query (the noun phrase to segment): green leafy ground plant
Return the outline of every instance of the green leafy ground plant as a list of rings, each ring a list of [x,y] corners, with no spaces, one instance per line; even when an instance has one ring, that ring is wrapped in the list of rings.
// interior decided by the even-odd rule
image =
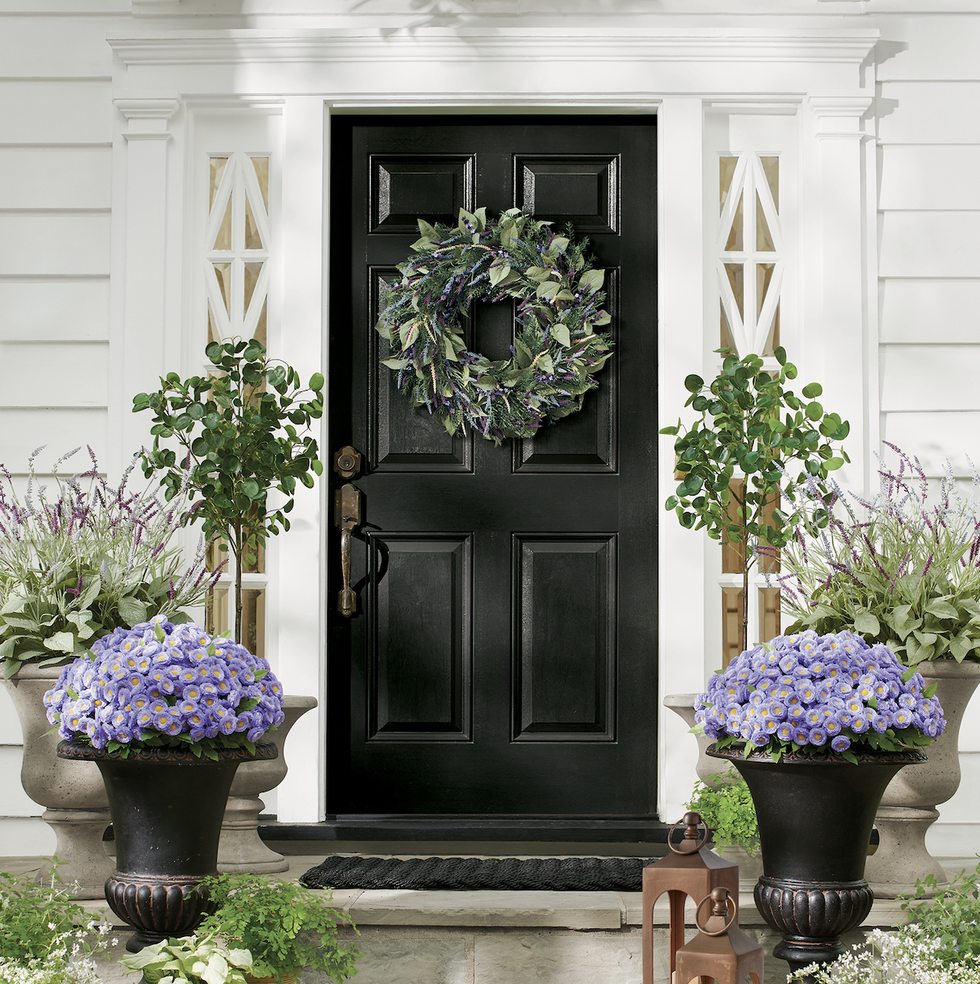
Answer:
[[[725,349],[722,370],[709,384],[693,373],[683,382],[690,395],[686,403],[701,415],[689,428],[681,423],[661,429],[661,434],[676,435],[674,446],[680,483],[665,503],[686,529],[705,530],[711,538],[741,545],[743,585],[742,650],[748,649],[748,575],[761,553],[760,546],[778,549],[786,545],[799,517],[798,488],[809,477],[819,483],[850,459],[839,445],[849,432],[849,424],[834,413],[827,413],[817,398],[823,393],[819,383],[805,385],[799,397],[785,385],[798,374],[781,347],[775,353],[778,370],[767,368],[762,358],[752,353],[740,359]],[[732,486],[734,479],[745,478],[741,490]]]
[[[715,847],[722,855],[729,846],[736,845],[742,848],[752,857],[757,855],[759,843],[759,832],[754,803],[744,778],[732,769],[724,773],[718,773],[709,777],[707,782],[699,780],[695,783],[691,801],[687,805],[688,809],[698,813],[707,826],[712,830]]]
[[[0,984],[94,984],[99,981],[91,954],[104,948],[104,936],[109,927],[84,911],[60,885],[57,873],[58,860],[53,858],[46,878],[40,882],[31,875],[16,876],[10,873],[0,873]]]
[[[192,519],[201,520],[207,543],[232,552],[236,575],[235,639],[241,641],[242,598],[241,587],[243,565],[253,561],[268,535],[287,529],[298,483],[311,488],[322,471],[316,439],[308,432],[313,421],[322,417],[324,376],[313,373],[306,388],[295,369],[269,357],[260,341],[235,339],[206,346],[206,354],[216,373],[182,380],[176,372],[164,376],[158,392],[134,396],[134,412],[152,411],[152,448],[143,452],[143,472],[148,477],[158,473],[169,495],[188,485],[199,506]],[[268,495],[273,489],[280,495],[280,505],[273,506]],[[207,628],[213,632],[212,614],[209,610]]]
[[[920,927],[923,933],[938,940],[937,957],[946,962],[962,962],[968,960],[980,965],[980,865],[972,872],[963,871],[949,884],[939,888],[933,875],[916,882],[916,892],[902,899],[902,909],[907,912],[910,922]]]
[[[205,880],[217,909],[202,922],[201,932],[216,933],[231,946],[249,949],[254,963],[252,972],[256,977],[294,975],[305,969],[324,973],[338,983],[356,974],[355,962],[361,953],[354,945],[338,940],[338,929],[345,924],[353,925],[348,915],[332,907],[332,893],[307,889],[295,883],[248,874],[222,874]]]

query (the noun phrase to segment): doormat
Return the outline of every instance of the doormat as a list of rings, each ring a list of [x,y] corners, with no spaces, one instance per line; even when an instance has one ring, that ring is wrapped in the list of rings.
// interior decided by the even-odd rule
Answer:
[[[512,858],[436,857],[403,859],[378,857],[331,856],[302,875],[299,882],[309,888],[330,888],[438,890],[583,891],[642,891],[642,867],[659,860],[630,857]]]

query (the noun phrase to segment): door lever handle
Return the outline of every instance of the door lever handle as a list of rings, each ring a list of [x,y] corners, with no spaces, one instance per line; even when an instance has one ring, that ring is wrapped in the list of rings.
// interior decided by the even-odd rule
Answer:
[[[347,483],[335,491],[334,506],[334,522],[341,532],[341,545],[342,590],[338,593],[337,610],[345,617],[351,617],[356,611],[356,595],[351,586],[351,549],[352,533],[361,523],[361,493],[353,484]]]

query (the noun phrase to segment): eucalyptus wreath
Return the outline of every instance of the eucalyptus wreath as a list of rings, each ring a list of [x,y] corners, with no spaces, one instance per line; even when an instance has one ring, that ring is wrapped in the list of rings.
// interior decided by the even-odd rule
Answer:
[[[507,437],[531,437],[546,421],[559,419],[580,410],[585,393],[599,386],[594,376],[612,354],[609,335],[596,331],[612,319],[602,307],[604,271],[594,269],[586,252],[587,242],[553,232],[548,221],[537,220],[516,208],[504,211],[496,221],[488,219],[483,206],[471,213],[461,208],[456,227],[417,220],[421,236],[412,246],[413,255],[397,267],[403,278],[383,290],[377,330],[388,342],[391,352],[381,363],[395,372],[399,389],[411,399],[414,409],[440,417],[450,435],[467,426],[499,445]],[[497,302],[513,298],[517,301],[517,329],[510,359],[494,361],[466,347],[463,322],[473,301]]]

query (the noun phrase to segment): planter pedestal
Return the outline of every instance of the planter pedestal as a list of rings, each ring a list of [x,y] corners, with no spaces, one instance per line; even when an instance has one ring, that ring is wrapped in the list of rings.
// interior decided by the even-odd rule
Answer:
[[[946,718],[946,729],[938,739],[925,749],[930,763],[927,769],[902,770],[885,790],[875,821],[879,836],[879,847],[867,860],[866,876],[878,898],[892,898],[915,892],[916,881],[934,875],[938,888],[950,881],[950,875],[928,851],[924,840],[929,828],[940,815],[936,806],[952,798],[960,783],[958,736],[966,708],[980,681],[980,664],[938,661],[920,664],[918,668],[927,686],[937,684],[936,696],[943,708]]]
[[[24,745],[21,781],[27,796],[46,809],[40,816],[54,831],[57,841],[54,853],[60,862],[57,874],[66,888],[74,883],[79,887],[73,897],[80,899],[103,899],[105,882],[113,870],[113,862],[103,846],[103,835],[111,820],[105,789],[98,769],[94,763],[69,763],[57,757],[59,736],[51,731],[42,702],[46,691],[55,687],[62,670],[61,666],[40,667],[26,663],[13,677],[3,681],[19,717]]]
[[[278,758],[245,762],[240,765],[233,780],[222,823],[217,864],[219,872],[265,874],[286,871],[290,864],[284,857],[266,846],[258,835],[259,817],[265,805],[258,795],[280,784],[288,771],[284,753],[284,745],[290,729],[303,714],[317,705],[317,699],[311,696],[286,695],[283,699],[284,722],[265,736],[264,740],[272,743],[278,751]]]

